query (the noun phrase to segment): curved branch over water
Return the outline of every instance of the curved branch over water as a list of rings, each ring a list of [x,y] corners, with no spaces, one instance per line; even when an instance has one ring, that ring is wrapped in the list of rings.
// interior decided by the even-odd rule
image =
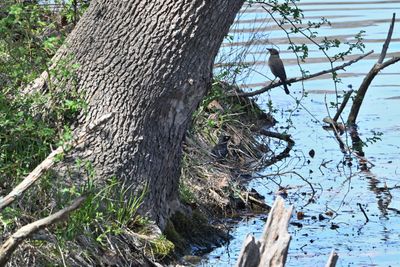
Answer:
[[[288,79],[287,79],[286,83],[293,83],[317,77],[328,73],[332,73],[332,71],[335,71],[343,69],[351,65],[368,56],[374,52],[374,50],[372,50],[367,53],[360,56],[343,64],[330,69],[325,70],[303,77],[299,77]],[[280,81],[276,83],[271,83],[264,87],[258,90],[250,92],[237,92],[229,94],[229,96],[241,96],[250,97],[258,95],[270,90],[273,88],[283,85]]]
[[[347,125],[355,125],[358,114],[363,101],[370,84],[375,77],[380,71],[388,66],[400,61],[400,57],[394,57],[384,62],[383,61],[386,56],[387,50],[392,36],[395,20],[395,13],[393,13],[391,24],[388,33],[387,37],[383,45],[382,50],[380,56],[378,60],[371,69],[364,79],[359,88],[357,94],[355,98],[349,115],[347,121]]]

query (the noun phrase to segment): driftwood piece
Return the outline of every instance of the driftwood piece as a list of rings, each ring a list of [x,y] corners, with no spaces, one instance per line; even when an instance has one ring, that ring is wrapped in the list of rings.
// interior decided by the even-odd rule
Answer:
[[[2,198],[0,198],[0,211],[10,204],[18,198],[31,186],[41,177],[41,175],[51,168],[54,164],[56,157],[64,152],[66,147],[72,146],[73,147],[78,145],[84,142],[86,137],[88,133],[92,132],[96,128],[107,121],[114,115],[110,113],[103,116],[98,119],[93,123],[87,126],[85,130],[77,137],[63,145],[59,147],[55,150],[28,175],[24,179],[21,183],[16,186],[9,194]]]
[[[259,247],[260,243],[254,239],[256,238],[250,234],[249,233],[246,237],[245,241],[243,243],[236,266],[239,267],[255,267],[259,265],[260,257],[260,251]]]
[[[333,249],[331,253],[325,266],[326,267],[335,267],[338,259],[339,257],[335,250]]]
[[[64,219],[73,211],[77,209],[82,203],[86,198],[86,196],[81,196],[76,199],[71,205],[53,214],[29,224],[22,227],[13,234],[1,245],[0,250],[0,266],[5,266],[11,255],[15,250],[21,242],[22,242],[31,235],[36,232],[48,226]]]
[[[265,267],[270,266],[284,266],[286,259],[289,245],[291,237],[287,230],[293,207],[285,208],[284,201],[281,197],[277,197],[269,215],[260,240],[256,241],[254,237],[250,235],[247,236],[240,252],[236,267],[246,267],[261,266]]]
[[[391,59],[384,62],[383,61],[386,56],[387,50],[392,36],[395,20],[395,13],[393,13],[391,24],[389,29],[387,37],[383,46],[380,56],[378,60],[371,69],[366,76],[361,84],[359,88],[356,96],[353,102],[350,113],[347,120],[347,125],[355,125],[357,117],[360,109],[368,88],[372,81],[375,77],[380,71],[388,66],[400,61],[400,57],[395,57]]]
[[[373,50],[367,53],[360,56],[343,64],[330,69],[325,70],[315,73],[302,77],[293,78],[287,79],[287,83],[291,84],[297,82],[314,78],[325,74],[334,72],[343,69],[343,70],[347,67],[368,56],[374,52]],[[266,86],[258,90],[257,90],[250,92],[242,92],[238,91],[228,95],[231,96],[235,96],[250,97],[258,95],[270,90],[273,88],[280,86],[284,83],[280,81],[275,83],[270,83]]]

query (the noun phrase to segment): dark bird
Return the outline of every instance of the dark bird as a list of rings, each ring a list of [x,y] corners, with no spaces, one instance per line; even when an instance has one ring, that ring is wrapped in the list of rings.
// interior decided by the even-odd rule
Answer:
[[[218,143],[212,148],[211,153],[214,158],[218,160],[220,160],[226,157],[228,153],[228,148],[227,146],[229,141],[231,137],[226,135],[221,135],[219,138]]]
[[[284,88],[286,94],[290,94],[290,93],[287,86],[286,80],[287,78],[284,66],[282,61],[279,56],[279,52],[276,49],[272,48],[268,48],[270,55],[268,62],[268,66],[270,67],[271,71],[275,77],[277,77],[282,81]]]

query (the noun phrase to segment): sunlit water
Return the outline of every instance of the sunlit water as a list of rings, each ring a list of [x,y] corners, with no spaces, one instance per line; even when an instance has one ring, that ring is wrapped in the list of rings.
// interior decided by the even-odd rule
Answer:
[[[287,205],[293,204],[296,211],[302,211],[307,216],[299,221],[294,214],[291,221],[298,224],[288,227],[292,237],[286,266],[324,266],[331,250],[335,249],[339,255],[338,266],[400,266],[400,144],[399,140],[400,126],[400,63],[383,70],[375,79],[369,89],[358,118],[359,133],[363,140],[373,137],[372,131],[384,133],[381,141],[364,148],[366,158],[375,165],[368,173],[359,170],[357,160],[353,159],[353,167],[343,165],[344,157],[333,134],[322,129],[322,119],[328,115],[327,107],[331,101],[335,101],[334,84],[328,76],[304,82],[304,89],[310,93],[301,102],[302,106],[297,109],[295,99],[300,99],[303,88],[300,82],[290,86],[291,96],[286,96],[280,87],[258,97],[258,102],[267,111],[267,103],[270,98],[278,111],[274,115],[279,122],[274,129],[280,133],[286,130],[289,110],[296,110],[291,117],[293,124],[287,131],[296,142],[290,158],[264,170],[261,175],[279,174],[273,177],[252,180],[249,185],[265,196],[267,203],[272,203],[279,185],[289,187]],[[337,88],[340,93],[351,83],[356,90],[365,75],[376,61],[387,33],[393,12],[397,12],[400,18],[400,1],[301,1],[304,14],[313,21],[324,15],[332,22],[332,27],[327,26],[318,30],[321,36],[334,36],[344,41],[351,41],[353,36],[361,30],[365,30],[365,51],[375,50],[374,56],[348,67],[345,72],[341,71],[342,82]],[[255,62],[250,71],[236,77],[237,82],[247,88],[256,89],[272,77],[266,63],[266,47],[271,47],[271,43],[279,47],[286,66],[287,77],[297,77],[301,74],[293,53],[286,52],[288,47],[284,32],[278,29],[265,11],[256,6],[244,8],[238,23],[233,29],[233,42],[226,42],[220,53],[221,62],[236,61],[233,56],[227,57],[230,51],[248,47],[244,61]],[[233,239],[226,245],[216,249],[206,256],[199,266],[231,266],[235,264],[242,242],[247,234],[251,233],[257,237],[261,234],[266,215],[241,220],[232,230]],[[329,68],[329,64],[323,61],[323,56],[315,46],[310,46],[311,63],[302,64],[303,68],[312,73]],[[395,29],[388,53],[400,52],[400,32],[398,23]],[[306,205],[313,191],[309,185],[291,172],[293,169],[311,183],[315,193],[315,203]],[[260,42],[249,46],[245,43],[253,34]],[[369,218],[367,223],[358,203],[362,206]],[[311,158],[308,153],[311,149],[315,149],[315,157]],[[324,215],[327,210],[335,212],[333,217]],[[346,121],[350,103],[342,116]],[[298,37],[293,38],[300,43],[305,41]],[[321,213],[326,219],[322,220],[317,219]],[[279,144],[272,141],[271,146]],[[332,117],[335,111],[330,109]]]

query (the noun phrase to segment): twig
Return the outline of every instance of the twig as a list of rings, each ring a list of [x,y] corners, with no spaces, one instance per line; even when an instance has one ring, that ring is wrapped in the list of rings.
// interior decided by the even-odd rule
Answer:
[[[76,199],[71,205],[53,214],[29,224],[22,227],[13,234],[1,245],[0,250],[0,266],[5,266],[11,255],[15,250],[21,242],[22,242],[32,234],[50,225],[67,218],[70,213],[78,208],[86,198],[86,196],[81,196]]]
[[[394,25],[395,21],[395,17],[396,13],[393,13],[392,18],[391,24],[388,32],[387,37],[383,46],[382,49],[380,56],[377,62],[378,64],[382,64],[384,59],[385,59],[386,55],[391,39],[393,32]]]
[[[347,125],[354,125],[356,121],[359,111],[365,96],[368,88],[372,81],[375,77],[380,71],[388,66],[400,61],[400,57],[395,57],[391,59],[384,62],[383,61],[386,55],[387,50],[392,37],[393,29],[395,21],[395,13],[393,13],[391,24],[389,29],[387,37],[383,46],[380,56],[378,60],[371,69],[366,76],[360,86],[358,90],[357,94],[355,98],[349,115],[347,121]]]
[[[296,175],[305,182],[309,185],[312,191],[312,194],[308,200],[308,202],[302,207],[305,207],[311,203],[314,199],[316,192],[312,184],[305,178],[301,175],[295,171],[292,171],[288,173],[292,173]]]
[[[65,259],[64,254],[58,242],[57,243],[56,245],[60,253],[62,261],[64,267],[67,267]]]
[[[295,143],[290,137],[290,135],[273,132],[264,129],[260,129],[260,134],[261,134],[265,136],[279,139],[284,141],[287,142],[287,147],[279,154],[263,162],[263,166],[269,166],[291,155],[289,155],[289,154],[293,147]]]
[[[357,203],[357,204],[362,212],[366,219],[366,223],[370,222],[369,221],[369,219],[365,211],[360,203]]]
[[[345,93],[342,103],[341,104],[341,105],[337,111],[337,112],[334,117],[333,120],[334,122],[338,122],[337,121],[339,117],[343,111],[347,103],[350,98],[350,97],[354,90],[353,91],[352,89]]]
[[[330,69],[325,70],[303,77],[290,78],[285,82],[289,83],[293,83],[301,81],[306,80],[323,75],[329,73],[331,73],[344,68],[353,64],[362,59],[375,52],[372,50],[367,53],[360,56],[343,64]],[[228,94],[228,96],[242,96],[251,97],[265,92],[271,90],[271,89],[282,85],[283,83],[280,81],[276,83],[271,83],[261,89],[250,92],[239,92]]]
[[[0,199],[0,211],[10,204],[18,198],[40,178],[42,174],[48,170],[54,165],[56,157],[64,152],[65,152],[65,147],[76,146],[84,142],[88,134],[94,130],[99,126],[109,120],[113,115],[113,113],[109,113],[97,119],[94,123],[89,124],[78,136],[72,140],[67,142],[62,146],[51,152],[49,156],[36,167],[29,175],[25,177],[23,181],[14,188],[9,194],[4,197]]]

